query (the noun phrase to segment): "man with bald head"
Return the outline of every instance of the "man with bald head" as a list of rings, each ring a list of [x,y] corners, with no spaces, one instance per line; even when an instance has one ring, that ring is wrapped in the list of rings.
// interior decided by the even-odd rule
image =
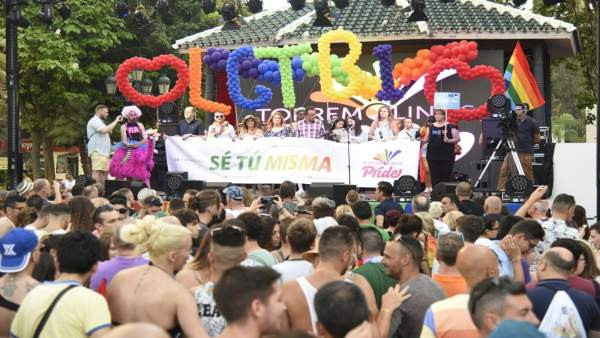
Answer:
[[[470,290],[481,281],[491,277],[497,277],[499,273],[498,265],[496,256],[489,248],[478,245],[467,244],[459,251],[456,262],[456,267],[467,284],[467,292],[446,299],[432,304],[427,311],[423,325],[423,329],[420,336],[422,338],[440,337],[451,338],[479,338],[479,333],[470,316],[468,307]]]
[[[497,215],[501,214],[502,202],[499,196],[490,196],[485,199],[484,206],[484,214],[487,215],[495,214]]]
[[[555,294],[561,290],[565,291],[576,307],[585,330],[585,332],[580,332],[578,336],[583,337],[600,337],[600,310],[594,299],[590,295],[570,287],[567,279],[573,270],[576,263],[572,254],[568,249],[561,247],[548,248],[539,259],[537,270],[538,284],[526,291],[533,305],[533,310],[537,317],[542,321]]]

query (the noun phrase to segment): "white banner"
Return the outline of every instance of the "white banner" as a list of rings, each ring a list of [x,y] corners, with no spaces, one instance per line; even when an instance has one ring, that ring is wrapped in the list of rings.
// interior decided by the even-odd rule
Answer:
[[[229,182],[238,184],[279,183],[286,180],[298,183],[334,182],[355,184],[360,187],[375,187],[378,181],[387,181],[392,182],[402,175],[410,175],[416,178],[418,171],[419,142],[404,141],[370,142],[359,144],[350,144],[349,153],[347,144],[323,140],[296,138],[260,138],[256,140],[249,139],[232,141],[227,139],[213,139],[205,140],[200,137],[194,137],[184,140],[180,137],[174,136],[166,138],[167,160],[169,171],[188,171],[188,179],[212,182]],[[351,180],[348,179],[348,167],[350,161]]]

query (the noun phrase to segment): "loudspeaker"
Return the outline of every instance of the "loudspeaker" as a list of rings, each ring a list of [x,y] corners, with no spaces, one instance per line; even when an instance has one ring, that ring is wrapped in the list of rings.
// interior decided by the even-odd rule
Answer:
[[[338,206],[344,204],[346,204],[346,194],[351,190],[356,190],[357,186],[356,185],[338,184],[334,184],[333,187],[333,199],[335,202],[337,207]]]
[[[176,197],[182,197],[181,187],[183,182],[187,180],[188,176],[188,172],[167,172],[166,177],[166,191],[169,196]],[[181,191],[181,196],[179,194]]]
[[[120,189],[126,188],[130,188],[130,182],[128,181],[114,180],[106,180],[105,183],[105,196],[110,196],[116,191]]]
[[[336,184],[341,184],[339,183],[311,183],[309,187],[308,192],[310,197],[313,198],[321,196],[324,196],[330,199],[333,199],[333,186]]]
[[[216,190],[221,191],[230,184],[228,183],[230,182],[206,182],[205,187],[205,189],[212,189]]]
[[[490,165],[486,173],[482,178],[478,187],[474,190],[497,190],[498,180],[499,175],[501,166],[503,162],[503,159],[499,160],[493,160]],[[474,185],[482,171],[485,167],[487,161],[481,161],[477,162],[471,162],[471,174],[470,176],[472,179],[470,183]]]
[[[173,136],[177,135],[177,123],[161,123],[158,129],[159,133],[161,133],[165,134],[169,136]]]
[[[435,185],[431,193],[431,200],[434,201],[440,201],[443,196],[447,194],[453,194],[455,193],[455,189],[458,182],[441,182]]]
[[[132,181],[131,180],[129,189],[130,188],[133,194],[133,195],[137,197],[139,191],[146,187],[144,183],[140,181]]]
[[[182,194],[186,192],[185,191],[190,189],[194,189],[199,191],[205,189],[206,185],[205,181],[190,180],[186,180],[182,182],[180,190],[181,190]]]

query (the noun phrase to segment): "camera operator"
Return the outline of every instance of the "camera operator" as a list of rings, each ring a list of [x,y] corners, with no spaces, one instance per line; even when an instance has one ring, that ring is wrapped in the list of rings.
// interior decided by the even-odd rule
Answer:
[[[533,169],[532,165],[533,159],[533,145],[539,143],[540,137],[539,125],[537,121],[528,115],[528,105],[525,103],[516,104],[514,111],[516,115],[515,127],[513,140],[515,144],[515,150],[517,153],[526,177],[533,183]],[[504,190],[506,181],[511,177],[516,167],[509,151],[507,152],[499,173],[498,190]]]

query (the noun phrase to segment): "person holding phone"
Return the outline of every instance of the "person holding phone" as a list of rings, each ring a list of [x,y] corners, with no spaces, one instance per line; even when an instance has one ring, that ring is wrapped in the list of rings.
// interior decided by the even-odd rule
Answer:
[[[445,110],[438,109],[434,111],[434,122],[430,123],[424,136],[422,141],[427,144],[427,154],[426,156],[431,175],[431,181],[432,187],[441,182],[446,182],[451,180],[451,176],[455,159],[455,146],[460,140],[460,135],[458,129],[453,125],[447,123]]]
[[[111,149],[110,134],[119,122],[120,124],[124,118],[120,115],[116,117],[114,121],[107,125],[103,122],[109,117],[108,107],[104,105],[99,105],[95,107],[95,115],[88,121],[86,129],[88,142],[87,143],[88,156],[91,158],[92,176],[98,183],[104,184],[107,177],[109,166],[109,156]]]

